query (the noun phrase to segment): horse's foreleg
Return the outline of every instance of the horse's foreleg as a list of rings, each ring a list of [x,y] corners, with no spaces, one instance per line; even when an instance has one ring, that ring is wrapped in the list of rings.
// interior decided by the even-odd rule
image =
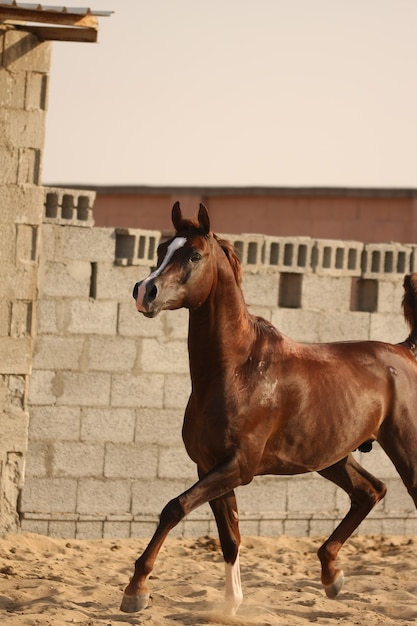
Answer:
[[[242,483],[241,468],[237,458],[233,457],[228,461],[216,467],[185,492],[172,500],[165,506],[161,514],[159,523],[154,535],[144,552],[136,561],[134,574],[129,584],[126,588],[120,609],[125,612],[131,613],[141,610],[147,606],[149,598],[149,592],[146,586],[146,580],[153,568],[155,560],[170,530],[178,524],[183,517],[202,504],[220,498]],[[231,573],[236,575],[235,570]]]
[[[209,502],[212,509],[216,521],[225,564],[225,594],[226,612],[231,615],[235,615],[243,599],[240,576],[239,558],[240,536],[238,521],[238,512],[236,499],[233,491],[220,498]]]
[[[335,562],[339,551],[343,544],[359,525],[379,500],[383,498],[386,492],[386,488],[384,484],[365,470],[350,454],[349,456],[334,465],[319,472],[320,475],[333,482],[344,490],[349,496],[351,500],[350,510],[331,535],[318,551],[318,555],[321,562],[322,571],[321,578],[327,596],[331,598],[336,597],[343,585],[343,572],[335,567]]]

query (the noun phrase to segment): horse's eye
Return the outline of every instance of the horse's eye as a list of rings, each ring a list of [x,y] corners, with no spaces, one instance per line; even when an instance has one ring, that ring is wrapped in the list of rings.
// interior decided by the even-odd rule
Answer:
[[[195,252],[191,255],[190,260],[191,262],[196,263],[201,260],[202,257],[200,253],[199,252]]]

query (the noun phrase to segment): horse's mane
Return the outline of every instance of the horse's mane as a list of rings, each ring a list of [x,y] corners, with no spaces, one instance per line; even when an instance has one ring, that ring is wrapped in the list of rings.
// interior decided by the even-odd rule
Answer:
[[[234,274],[236,282],[239,287],[241,286],[242,278],[242,267],[239,259],[236,252],[235,248],[232,243],[224,239],[219,238],[217,235],[213,234],[213,236],[219,244],[223,250],[230,264]]]

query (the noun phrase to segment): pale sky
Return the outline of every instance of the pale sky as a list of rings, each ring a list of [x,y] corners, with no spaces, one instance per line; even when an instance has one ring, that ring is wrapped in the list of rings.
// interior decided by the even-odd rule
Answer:
[[[113,16],[100,18],[99,44],[53,42],[52,62],[43,169],[44,184],[160,185],[417,187],[417,0],[85,0],[68,0],[62,4],[114,11]]]

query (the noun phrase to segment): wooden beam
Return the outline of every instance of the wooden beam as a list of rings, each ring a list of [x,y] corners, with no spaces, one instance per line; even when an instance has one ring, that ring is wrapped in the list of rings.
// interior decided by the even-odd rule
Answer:
[[[75,26],[89,28],[98,28],[98,18],[92,14],[78,15],[74,13],[59,11],[37,10],[0,7],[0,22],[6,21],[13,22],[18,21],[57,24],[65,26]]]
[[[77,28],[53,26],[38,26],[32,24],[28,25],[19,25],[19,27],[36,35],[40,40],[47,41],[59,41],[78,42],[95,43],[98,39],[98,33],[97,29],[91,28]]]

